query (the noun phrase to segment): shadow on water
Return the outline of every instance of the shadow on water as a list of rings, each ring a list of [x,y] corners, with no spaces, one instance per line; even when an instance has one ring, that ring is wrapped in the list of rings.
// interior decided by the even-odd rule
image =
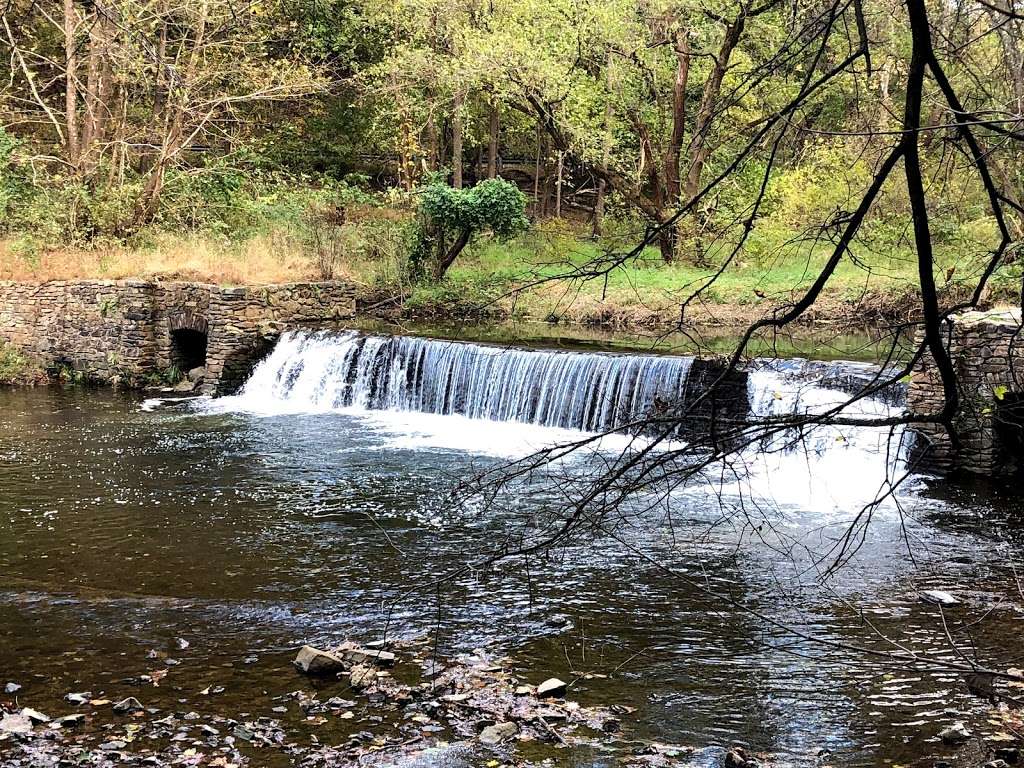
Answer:
[[[0,668],[33,707],[62,711],[69,691],[88,690],[108,698],[135,695],[158,707],[269,714],[273,697],[310,684],[287,667],[297,644],[375,638],[384,631],[408,638],[438,629],[442,652],[488,647],[513,653],[524,677],[537,683],[553,673],[573,682],[579,701],[637,707],[627,726],[632,738],[699,746],[694,764],[712,763],[726,744],[740,742],[797,764],[880,765],[912,762],[945,752],[934,736],[942,726],[966,717],[983,733],[987,709],[953,673],[892,666],[795,639],[736,606],[752,608],[830,639],[876,647],[881,633],[942,660],[954,658],[935,608],[918,600],[920,589],[970,585],[947,619],[965,624],[986,613],[973,635],[990,665],[1008,667],[1023,653],[1021,599],[1014,576],[1021,554],[1020,499],[999,486],[917,482],[896,507],[880,509],[857,559],[824,583],[811,555],[846,525],[852,508],[792,489],[796,476],[776,477],[777,537],[753,533],[740,516],[719,514],[739,497],[720,485],[687,489],[625,522],[614,539],[597,535],[527,563],[462,574],[442,591],[399,596],[426,574],[445,572],[539,511],[563,503],[558,486],[503,497],[492,511],[453,509],[446,502],[455,482],[535,446],[539,433],[518,426],[427,414],[337,411],[256,415],[239,409],[140,409],[138,399],[106,392],[43,389],[0,392]],[[140,688],[131,680],[156,668],[168,669],[162,686]],[[300,715],[289,714],[296,733],[314,732]],[[558,471],[587,473],[594,467],[584,459]],[[315,731],[324,739],[344,737],[344,726]],[[561,762],[603,765],[606,761],[562,755]],[[672,578],[654,564],[668,564],[687,579]],[[225,688],[219,695],[201,695],[210,686]]]

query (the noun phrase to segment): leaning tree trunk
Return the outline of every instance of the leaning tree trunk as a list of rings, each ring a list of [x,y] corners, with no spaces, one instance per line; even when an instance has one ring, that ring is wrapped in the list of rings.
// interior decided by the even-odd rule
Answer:
[[[436,280],[442,279],[446,273],[469,242],[472,232],[468,229],[463,229],[458,236],[452,245],[442,251],[435,265],[434,276]]]

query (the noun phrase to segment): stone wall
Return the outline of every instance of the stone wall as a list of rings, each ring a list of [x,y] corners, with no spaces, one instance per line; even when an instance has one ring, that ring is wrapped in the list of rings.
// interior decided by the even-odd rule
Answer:
[[[49,368],[65,367],[97,381],[138,385],[182,362],[181,340],[186,333],[205,342],[206,360],[205,391],[222,391],[239,383],[257,356],[266,350],[279,333],[291,327],[327,326],[355,316],[355,293],[351,285],[337,282],[302,283],[260,286],[226,287],[193,283],[166,283],[138,280],[115,281],[56,281],[44,283],[0,282],[0,337]]]
[[[211,318],[207,364],[207,369],[218,393],[236,388],[242,383],[254,360],[264,355],[280,333],[294,327],[329,327],[355,315],[355,291],[347,284],[323,282],[242,287],[221,289],[211,295],[209,313]],[[208,380],[207,391],[211,388]]]
[[[956,446],[944,427],[936,424],[924,424],[913,427],[918,437],[914,450],[915,458],[926,467],[941,471],[960,470],[983,474],[998,474],[1019,469],[1024,463],[1019,444],[1024,428],[1020,405],[1024,402],[1024,339],[1019,311],[1009,312],[971,312],[955,317],[945,327],[946,345],[957,373],[959,406],[955,421],[955,431],[960,445]],[[941,378],[931,356],[926,354],[914,371],[908,393],[908,408],[914,414],[937,414],[943,409],[945,399]]]

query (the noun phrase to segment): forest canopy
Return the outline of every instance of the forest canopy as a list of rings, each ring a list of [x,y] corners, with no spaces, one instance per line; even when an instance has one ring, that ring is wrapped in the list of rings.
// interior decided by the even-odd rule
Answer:
[[[31,260],[53,246],[140,242],[159,230],[213,232],[232,241],[279,219],[295,224],[325,275],[338,271],[339,252],[390,263],[374,280],[412,279],[405,263],[420,249],[416,223],[420,192],[439,178],[456,190],[499,177],[522,190],[532,223],[568,220],[573,238],[596,238],[599,253],[649,240],[646,257],[712,271],[781,260],[792,285],[868,188],[904,123],[912,35],[904,5],[886,0],[839,2],[605,0],[64,0],[61,5],[9,0],[0,27],[6,70],[0,92],[0,217],[12,252]],[[1012,135],[1024,101],[1023,18],[1007,0],[963,0],[928,4],[932,44],[967,109],[994,121],[988,165],[1009,205],[1005,225],[1019,239],[1021,163]],[[940,84],[929,78],[923,85],[920,145],[940,283],[972,285],[1000,234],[983,179],[976,173]],[[852,266],[866,280],[902,274],[914,264],[909,198],[903,185],[882,185],[851,247]],[[995,286],[1013,285],[1014,249],[1008,249]]]

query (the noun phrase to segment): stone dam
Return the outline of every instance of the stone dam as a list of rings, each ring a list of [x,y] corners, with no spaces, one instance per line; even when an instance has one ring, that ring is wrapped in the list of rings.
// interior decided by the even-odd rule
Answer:
[[[38,283],[0,282],[0,338],[53,372],[68,370],[86,380],[138,388],[167,382],[169,371],[185,380],[183,387],[214,395],[235,391],[286,330],[341,328],[356,315],[356,290],[351,284],[335,281],[239,286],[148,280],[79,280]],[[914,451],[922,468],[996,475],[1019,471],[1024,461],[1024,346],[1019,338],[1022,327],[1019,311],[965,313],[951,319],[946,326],[946,343],[957,370],[960,402],[955,423],[955,440],[941,424],[915,424]],[[909,413],[933,414],[942,408],[943,388],[931,360],[926,355],[915,368],[904,400]],[[747,411],[747,371],[735,371],[702,418],[709,422],[725,413],[732,418]],[[802,374],[812,379],[837,378],[829,385],[854,393],[873,376],[849,363],[838,369],[806,360]],[[696,359],[685,383],[688,395],[718,375],[720,362]]]

